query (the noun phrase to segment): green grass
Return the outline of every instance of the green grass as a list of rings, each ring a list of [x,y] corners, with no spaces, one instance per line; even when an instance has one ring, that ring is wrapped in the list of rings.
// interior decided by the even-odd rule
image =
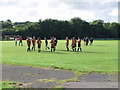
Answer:
[[[12,88],[12,90],[16,88],[19,88],[15,86],[21,83],[19,83],[11,81],[3,81],[1,82],[0,83],[0,88],[4,89],[2,90],[7,90],[8,88]]]
[[[106,40],[94,41],[94,42],[93,46],[84,46],[82,40],[82,44],[83,52],[78,52],[66,51],[65,42],[65,40],[59,40],[58,42],[57,51],[52,53],[51,54],[50,50],[45,50],[45,47],[44,42],[43,40],[42,47],[42,52],[38,53],[37,51],[30,52],[26,52],[27,48],[26,41],[24,41],[24,46],[14,46],[14,41],[2,41],[2,62],[7,64],[24,65],[29,66],[46,67],[51,67],[55,68],[71,70],[83,72],[95,72],[112,73],[117,73],[118,69],[118,41],[116,40]],[[71,50],[71,47],[70,48]]]

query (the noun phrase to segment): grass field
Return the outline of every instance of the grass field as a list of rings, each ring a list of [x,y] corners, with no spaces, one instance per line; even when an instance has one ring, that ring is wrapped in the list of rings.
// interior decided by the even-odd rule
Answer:
[[[45,47],[44,42],[43,40],[42,46],[42,50],[39,54],[37,51],[27,52],[26,53],[27,48],[26,41],[23,42],[24,46],[14,46],[14,41],[2,41],[2,62],[7,64],[24,65],[29,66],[46,67],[50,67],[62,69],[73,70],[83,72],[95,72],[112,73],[117,73],[118,69],[118,41],[116,40],[104,40],[94,41],[94,42],[93,46],[84,46],[83,41],[82,42],[82,46],[83,52],[78,52],[66,51],[65,42],[65,40],[59,40],[56,52],[52,52],[51,54],[50,50],[45,50]],[[70,48],[71,50],[71,47]]]

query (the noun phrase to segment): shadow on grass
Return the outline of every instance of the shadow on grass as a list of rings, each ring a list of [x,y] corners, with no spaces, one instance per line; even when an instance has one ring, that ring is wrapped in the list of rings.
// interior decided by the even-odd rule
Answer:
[[[102,54],[106,52],[97,52],[89,51],[85,51],[79,52],[81,51],[77,52],[78,51],[74,52],[71,50],[70,51],[64,50],[56,50],[55,52],[47,51],[41,51],[44,52],[48,53],[61,54],[68,54],[70,53],[65,53],[63,52],[68,52],[79,53],[91,53],[98,54]],[[58,52],[58,51],[62,51],[62,52]]]
[[[59,51],[69,52],[73,52],[71,49],[70,51],[64,50],[56,50]]]
[[[102,54],[106,52],[98,52],[86,51],[81,52],[84,53],[91,53]]]
[[[58,50],[54,52],[48,51],[41,51],[44,52],[49,53],[60,54],[66,54],[68,53],[61,52],[57,52]]]
[[[81,51],[77,52],[77,51],[73,53],[92,53],[101,54],[106,52],[95,52],[89,51],[85,51],[79,52]],[[72,50],[68,51],[64,50],[57,50],[59,51],[70,52],[74,52]]]

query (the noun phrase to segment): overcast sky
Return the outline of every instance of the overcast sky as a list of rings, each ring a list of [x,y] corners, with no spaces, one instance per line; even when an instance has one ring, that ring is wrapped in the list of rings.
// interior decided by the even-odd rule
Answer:
[[[5,20],[9,19],[15,22],[31,21],[35,22],[41,19],[43,20],[48,18],[62,20],[69,20],[74,17],[80,17],[80,18],[89,22],[97,19],[101,19],[105,21],[106,22],[118,22],[118,0],[99,0],[101,1],[93,0],[0,0],[0,12],[1,10],[0,17],[0,21],[2,20],[6,21]]]

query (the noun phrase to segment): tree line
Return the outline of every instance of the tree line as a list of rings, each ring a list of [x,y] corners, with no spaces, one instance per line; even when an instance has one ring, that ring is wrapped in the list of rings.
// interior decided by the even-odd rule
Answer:
[[[66,36],[71,38],[72,37],[81,37],[81,38],[85,37],[102,38],[118,38],[118,34],[120,31],[120,24],[116,22],[109,23],[109,22],[106,23],[102,20],[95,20],[92,22],[88,22],[77,17],[75,17],[69,20],[65,20],[49,19],[41,20],[41,19],[37,22],[32,22],[28,21],[24,22],[14,22],[14,23],[10,20],[9,19],[5,21],[1,21],[2,23],[2,33],[3,39],[5,35],[19,35],[23,37],[24,39],[29,36],[31,37],[34,36],[43,38],[46,37],[50,38],[49,37],[53,36],[59,39],[64,39]]]

